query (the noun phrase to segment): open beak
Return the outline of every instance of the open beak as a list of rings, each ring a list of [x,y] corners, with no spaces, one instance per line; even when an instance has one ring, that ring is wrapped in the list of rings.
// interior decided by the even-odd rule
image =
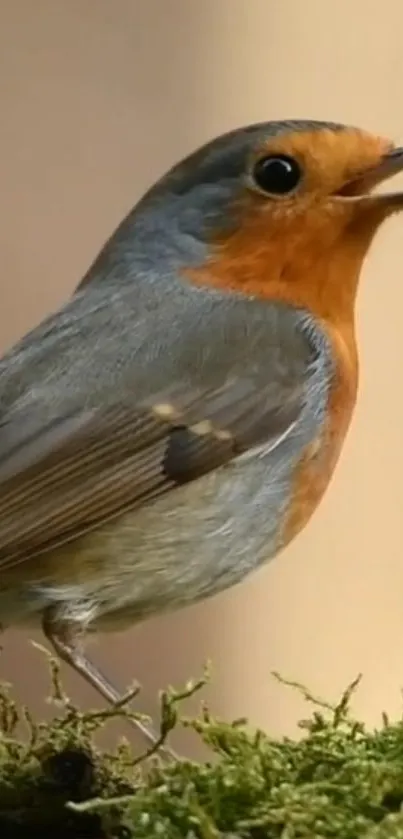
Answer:
[[[398,192],[374,193],[373,189],[385,181],[397,174],[403,171],[403,147],[398,147],[393,149],[383,156],[378,165],[350,181],[336,194],[332,197],[345,201],[362,201],[380,204],[386,203],[391,207],[394,205],[403,206],[403,191]]]

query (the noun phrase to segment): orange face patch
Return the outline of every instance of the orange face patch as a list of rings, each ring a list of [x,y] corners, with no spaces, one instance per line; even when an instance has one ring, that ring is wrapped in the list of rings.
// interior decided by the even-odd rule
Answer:
[[[184,270],[186,277],[195,283],[244,293],[267,299],[282,300],[308,309],[320,318],[345,322],[352,319],[358,279],[363,260],[376,230],[387,213],[384,206],[333,200],[336,192],[352,179],[374,168],[393,146],[389,141],[355,130],[335,131],[325,129],[308,132],[296,132],[271,139],[254,151],[249,165],[252,171],[254,161],[265,155],[288,154],[300,163],[303,174],[301,185],[291,195],[270,197],[253,187],[249,172],[240,186],[239,197],[232,209],[235,223],[231,233],[218,231],[211,244],[211,256],[204,266]]]

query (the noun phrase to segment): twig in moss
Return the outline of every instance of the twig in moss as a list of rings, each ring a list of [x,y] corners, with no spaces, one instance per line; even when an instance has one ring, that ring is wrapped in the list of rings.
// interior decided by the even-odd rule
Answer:
[[[276,671],[272,671],[272,676],[281,684],[296,690],[300,693],[307,702],[332,714],[332,724],[336,729],[342,724],[346,724],[355,730],[359,730],[360,726],[357,722],[349,719],[351,698],[357,689],[362,679],[362,674],[360,674],[347,686],[340,699],[337,703],[332,703],[321,698],[315,695],[303,684],[297,681],[287,679],[282,676]],[[301,720],[298,724],[300,728],[312,730],[320,729],[329,724],[329,723],[321,713],[315,712],[311,720]]]
[[[136,758],[131,761],[131,767],[134,768],[143,763],[159,751],[168,736],[177,725],[178,721],[178,706],[184,701],[192,697],[206,685],[209,677],[209,672],[206,666],[203,677],[197,680],[188,681],[184,689],[179,691],[171,687],[160,693],[160,736],[156,742]],[[131,801],[135,790],[131,794],[108,799],[98,798],[81,803],[67,802],[70,808],[78,812],[86,812],[118,806],[122,806]]]

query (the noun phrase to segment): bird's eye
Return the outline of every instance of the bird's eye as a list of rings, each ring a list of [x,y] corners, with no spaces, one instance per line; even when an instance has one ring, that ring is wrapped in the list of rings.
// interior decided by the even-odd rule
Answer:
[[[284,155],[277,154],[263,157],[256,162],[253,171],[253,178],[258,188],[268,194],[277,195],[285,195],[293,191],[299,183],[302,175],[300,167],[294,158]]]

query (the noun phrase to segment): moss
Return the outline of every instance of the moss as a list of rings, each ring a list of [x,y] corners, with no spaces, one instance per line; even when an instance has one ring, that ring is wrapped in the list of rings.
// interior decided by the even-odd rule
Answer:
[[[268,837],[321,839],[328,836],[343,839],[403,839],[403,721],[392,723],[385,718],[378,731],[369,731],[350,715],[350,698],[359,681],[350,686],[335,706],[314,698],[302,686],[293,684],[314,707],[310,719],[301,722],[302,738],[277,740],[260,731],[251,732],[243,721],[228,723],[213,719],[203,705],[198,719],[180,721],[194,729],[215,754],[211,763],[182,762],[165,764],[155,754],[134,758],[127,744],[121,744],[114,754],[99,753],[93,744],[94,733],[112,717],[130,715],[124,706],[112,711],[79,712],[63,694],[56,663],[52,660],[52,701],[61,706],[52,724],[33,722],[26,708],[18,711],[6,688],[0,692],[0,836],[9,839],[35,836],[52,839],[162,839],[264,839]],[[161,698],[161,740],[176,724],[181,700],[203,686],[203,679],[197,684],[189,684],[181,694],[169,689]],[[29,735],[24,741],[16,736],[16,724],[23,717]]]

